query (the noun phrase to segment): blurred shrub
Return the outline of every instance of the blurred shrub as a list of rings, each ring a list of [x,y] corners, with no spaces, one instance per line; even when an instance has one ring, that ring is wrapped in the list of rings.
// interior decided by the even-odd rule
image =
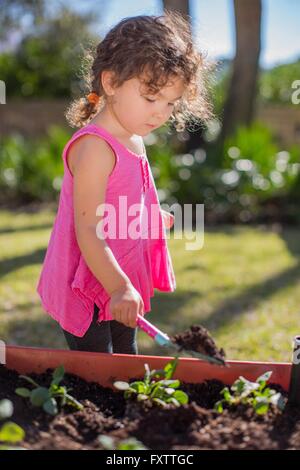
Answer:
[[[98,13],[77,13],[62,4],[56,12],[54,8],[50,15],[46,15],[35,28],[27,30],[13,51],[3,51],[0,55],[0,62],[1,78],[6,84],[7,97],[35,98],[33,99],[49,97],[65,98],[71,96],[76,96],[82,93],[84,86],[83,80],[84,68],[81,64],[86,49],[94,49],[99,40],[91,30],[91,26],[95,23]]]
[[[261,72],[258,84],[259,94],[259,99],[263,103],[267,102],[277,104],[288,104],[292,105],[291,96],[294,90],[291,85],[295,80],[299,80],[300,74],[300,60],[292,63],[279,65],[272,68]]]
[[[50,126],[46,136],[39,139],[28,139],[19,134],[16,134],[3,138],[0,150],[0,200],[1,204],[12,202],[25,203],[33,201],[41,201],[46,202],[55,200],[60,190],[63,173],[63,164],[61,156],[63,149],[71,133],[57,126]]]
[[[266,104],[273,105],[288,105],[293,106],[292,101],[292,95],[296,89],[291,87],[293,83],[300,78],[300,58],[297,61],[290,63],[278,65],[268,69],[261,69],[258,78],[257,86],[258,90],[256,101],[262,106]],[[214,105],[214,111],[219,118],[222,115],[230,81],[231,74],[232,62],[228,60],[220,60],[218,65],[212,90],[212,98]]]
[[[237,212],[241,221],[249,221],[268,214],[263,214],[270,202],[277,200],[277,205],[280,205],[280,200],[285,200],[293,187],[299,173],[299,148],[295,146],[287,149],[280,148],[270,130],[262,124],[256,122],[250,128],[240,127],[234,136],[226,141],[224,149],[223,168],[219,173],[220,178],[226,189],[226,196],[232,203],[230,211]]]
[[[299,179],[299,156],[300,150],[296,146],[288,149],[280,148],[270,130],[265,126],[256,122],[249,128],[241,127],[237,130],[236,134],[226,141],[221,158],[216,158],[217,147],[212,141],[207,144],[206,149],[200,148],[188,154],[174,152],[172,148],[172,137],[167,134],[158,133],[145,139],[148,146],[152,164],[157,183],[160,200],[170,205],[175,202],[196,204],[204,203],[207,220],[215,222],[249,222],[280,218],[281,201],[288,201],[290,192],[295,190],[296,183]],[[298,213],[294,214],[294,207],[290,215],[291,221],[298,217]],[[289,214],[285,212],[284,217],[289,218]],[[220,162],[216,167],[216,162]]]

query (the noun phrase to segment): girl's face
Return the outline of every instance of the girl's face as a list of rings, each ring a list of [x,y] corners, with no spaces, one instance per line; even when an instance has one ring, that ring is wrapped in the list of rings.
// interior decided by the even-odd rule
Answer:
[[[173,111],[175,104],[181,97],[185,89],[182,78],[176,77],[169,80],[166,86],[162,88],[156,95],[152,95],[146,92],[142,82],[139,78],[133,78],[124,82],[120,87],[114,89],[114,94],[111,106],[116,117],[123,128],[131,134],[136,134],[142,136],[146,135],[155,129],[161,127],[164,123],[168,121]]]

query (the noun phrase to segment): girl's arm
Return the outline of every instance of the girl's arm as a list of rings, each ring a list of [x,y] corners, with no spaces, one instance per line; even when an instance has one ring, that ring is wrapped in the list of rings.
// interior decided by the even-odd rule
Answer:
[[[161,210],[163,218],[163,222],[164,222],[166,228],[168,229],[172,227],[174,223],[174,215],[162,209]]]
[[[114,153],[108,144],[97,136],[87,135],[82,137],[72,145],[69,154],[69,159],[72,158],[68,165],[72,168],[74,187],[73,191],[74,213],[74,217],[76,236],[79,247],[86,262],[89,268],[94,275],[103,286],[109,295],[119,289],[131,284],[130,280],[120,267],[111,250],[105,241],[98,238],[96,234],[96,227],[102,217],[96,215],[96,209],[99,204],[104,204],[108,177],[115,165],[115,157]]]

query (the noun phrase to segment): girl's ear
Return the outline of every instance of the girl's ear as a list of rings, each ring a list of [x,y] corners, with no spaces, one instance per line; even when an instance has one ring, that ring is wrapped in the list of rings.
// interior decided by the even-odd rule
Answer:
[[[100,78],[103,90],[107,96],[112,96],[114,93],[114,89],[112,85],[113,72],[109,70],[105,70],[101,72],[101,76]]]

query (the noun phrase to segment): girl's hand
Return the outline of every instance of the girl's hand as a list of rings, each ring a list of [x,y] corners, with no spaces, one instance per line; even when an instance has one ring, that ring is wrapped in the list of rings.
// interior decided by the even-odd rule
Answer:
[[[166,228],[168,229],[172,227],[174,223],[174,215],[162,209],[161,210],[162,214],[164,223]]]
[[[118,321],[129,327],[134,328],[137,326],[137,314],[144,315],[144,304],[142,298],[139,293],[132,284],[128,284],[123,287],[115,291],[111,294],[110,307],[111,312],[114,320]]]

